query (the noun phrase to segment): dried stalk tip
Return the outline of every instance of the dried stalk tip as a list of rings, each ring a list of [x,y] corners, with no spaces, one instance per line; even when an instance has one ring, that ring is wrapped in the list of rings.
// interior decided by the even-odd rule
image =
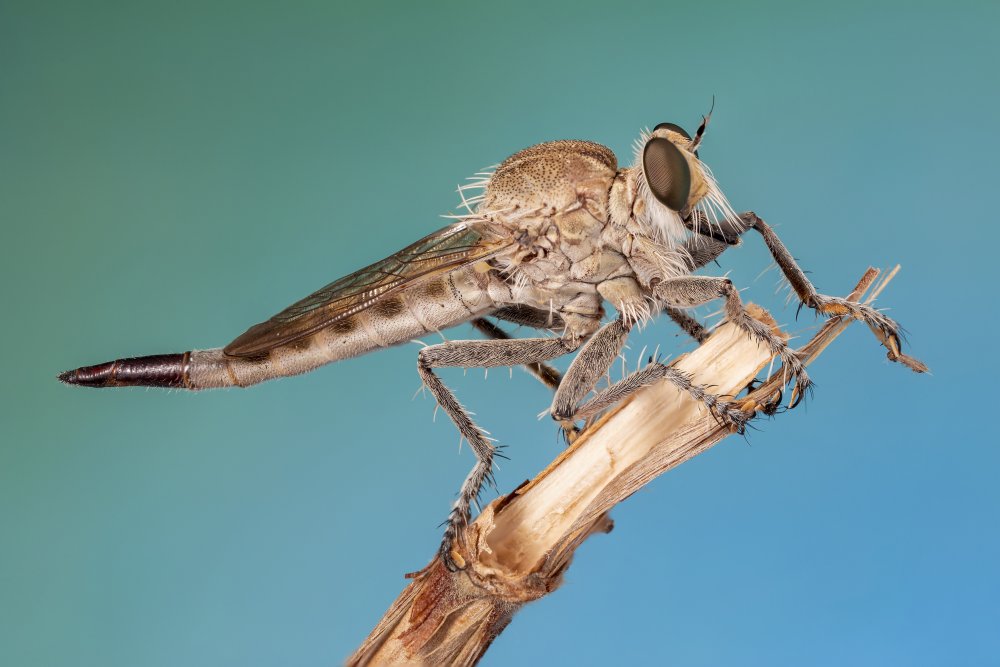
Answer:
[[[456,561],[466,566],[453,574],[436,558],[410,583],[347,664],[354,665],[409,664],[474,665],[523,604],[554,591],[559,585],[577,547],[593,533],[611,531],[610,509],[659,475],[710,448],[732,431],[695,400],[665,381],[648,386],[605,415],[530,482],[488,505],[454,545]],[[692,377],[692,382],[715,387],[720,394],[738,395],[772,359],[771,353],[730,324],[724,324],[693,352],[676,360],[673,366]],[[779,376],[771,376],[740,401],[748,409],[773,414],[773,401],[785,384]],[[829,320],[799,352],[808,364],[850,323],[841,317]],[[857,302],[873,284],[879,272],[869,269],[848,298]],[[778,330],[771,316],[760,308],[749,307],[752,316]],[[927,370],[922,363],[900,354],[899,360],[915,370]],[[870,302],[895,274],[895,269],[871,291]]]

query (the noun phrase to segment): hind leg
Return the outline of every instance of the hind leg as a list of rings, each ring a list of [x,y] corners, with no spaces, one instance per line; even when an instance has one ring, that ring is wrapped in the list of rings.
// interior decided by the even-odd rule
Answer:
[[[524,326],[540,329],[550,329],[561,325],[561,320],[557,315],[525,306],[507,306],[499,309],[491,313],[491,317]],[[562,376],[560,372],[551,366],[543,362],[537,362],[524,365],[525,370],[554,392],[561,382]],[[497,340],[516,340],[508,333],[486,318],[474,318],[471,323],[473,327],[488,337]]]
[[[455,396],[434,372],[433,368],[448,367],[495,367],[537,363],[563,355],[579,347],[580,342],[561,338],[477,341],[454,341],[426,347],[418,354],[418,371],[425,385],[471,447],[477,460],[462,486],[446,522],[446,528],[440,549],[440,554],[446,566],[453,571],[461,567],[452,554],[452,544],[461,527],[469,521],[471,502],[478,497],[484,482],[492,480],[492,465],[496,449],[491,439],[473,422],[469,413],[460,405]]]

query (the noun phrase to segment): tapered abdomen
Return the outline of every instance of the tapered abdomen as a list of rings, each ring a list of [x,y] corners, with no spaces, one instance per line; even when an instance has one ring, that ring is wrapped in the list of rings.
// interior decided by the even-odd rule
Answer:
[[[326,364],[406,342],[489,313],[497,307],[487,293],[485,276],[477,274],[472,267],[465,267],[381,297],[367,308],[333,323],[306,337],[277,347],[253,357],[229,356],[221,348],[117,360],[61,373],[58,379],[69,384],[96,387],[143,386],[197,389],[252,385],[271,379],[304,373]]]

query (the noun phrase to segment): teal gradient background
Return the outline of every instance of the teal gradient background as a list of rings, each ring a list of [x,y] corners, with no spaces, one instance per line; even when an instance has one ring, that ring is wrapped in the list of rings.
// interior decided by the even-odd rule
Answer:
[[[850,330],[811,369],[818,386],[812,403],[725,444],[658,480],[615,510],[616,530],[582,546],[561,591],[524,609],[494,645],[483,664],[882,665],[1000,665],[999,453],[993,428],[997,325],[995,283],[1000,15],[996,3],[448,3],[428,4],[7,2],[0,3],[0,201],[4,371],[0,380],[0,665],[22,666],[331,665],[348,656],[438,544],[440,523],[473,458],[427,397],[416,397],[415,346],[408,345],[252,389],[192,394],[151,390],[83,391],[58,385],[57,371],[118,357],[217,346],[311,290],[420,238],[456,207],[455,183],[526,145],[557,138],[587,138],[607,144],[626,162],[639,128],[670,120],[692,129],[715,95],[715,114],[702,152],[737,210],[754,209],[773,224],[823,292],[845,294],[869,264],[904,268],[880,300],[910,331],[910,350],[934,369],[922,377],[890,364],[867,330]],[[524,373],[444,373],[484,426],[510,448],[497,480],[507,492],[561,451],[553,423],[536,420],[548,394]],[[810,314],[794,320],[759,238],[751,237],[718,267],[801,337],[817,327]],[[630,359],[645,345],[690,349],[666,321],[633,337]]]

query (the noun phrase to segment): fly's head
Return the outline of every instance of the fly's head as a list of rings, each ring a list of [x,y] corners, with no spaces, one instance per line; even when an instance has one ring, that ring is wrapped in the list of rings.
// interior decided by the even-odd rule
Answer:
[[[644,132],[635,145],[635,159],[633,167],[627,172],[624,195],[628,192],[631,203],[629,213],[650,235],[669,246],[676,245],[686,236],[690,227],[696,229],[700,225],[718,225],[722,219],[734,219],[738,217],[721,191],[710,170],[699,158],[698,149],[704,136],[710,116],[703,117],[703,121],[693,137],[677,124],[661,123],[650,132]]]

